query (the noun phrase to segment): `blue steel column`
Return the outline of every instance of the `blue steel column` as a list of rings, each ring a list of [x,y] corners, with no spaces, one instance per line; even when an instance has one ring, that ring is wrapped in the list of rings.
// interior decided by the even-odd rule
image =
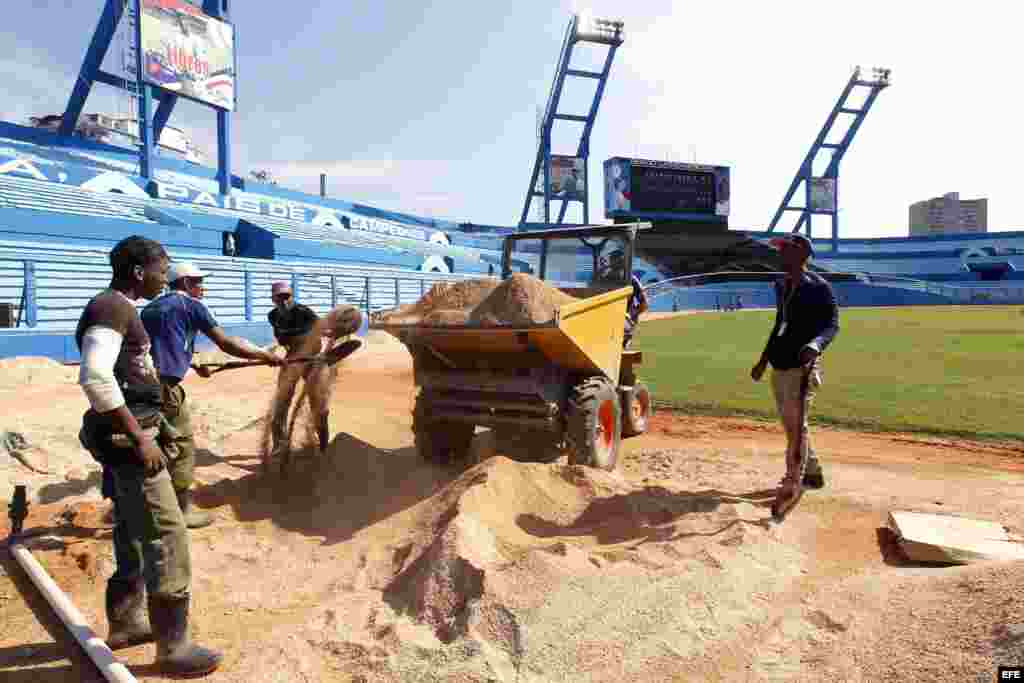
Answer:
[[[846,99],[856,84],[858,76],[855,72],[849,80],[836,104],[827,119],[825,124],[820,131],[801,165],[797,175],[793,180],[783,200],[770,224],[767,232],[772,232],[788,205],[802,179],[802,175],[807,166],[812,164],[814,158],[824,141]]]
[[[140,151],[140,174],[143,178],[152,179],[153,150],[154,145],[152,123],[150,112],[152,105],[152,92],[150,84],[142,83],[139,101]]]
[[[832,150],[832,157],[822,177],[833,179],[835,183],[835,204],[827,211],[819,211],[832,215],[832,251],[838,251],[839,243],[838,239],[839,221],[838,187],[839,165],[880,91],[889,86],[889,70],[876,71],[876,79],[872,81],[861,80],[859,66],[848,82],[846,87],[811,147],[798,173],[792,182],[767,231],[772,232],[784,211],[797,211],[801,213],[793,232],[799,232],[805,220],[808,224],[808,234],[810,234],[813,211],[810,206],[810,191],[809,184],[813,174],[813,162],[820,150],[827,149]],[[854,119],[840,141],[836,143],[825,143],[828,134],[834,124],[839,113],[854,115]],[[855,86],[867,87],[870,91],[863,105],[858,108],[848,108],[845,103]],[[793,207],[790,203],[800,182],[805,182],[807,200],[803,207]]]
[[[118,0],[107,0],[99,20],[68,101],[58,132],[62,136],[67,136],[73,133],[92,87],[96,75],[102,64],[123,13],[123,4]]]
[[[839,244],[838,240],[839,230],[838,224],[839,220],[839,204],[838,191],[839,187],[838,178],[838,164],[835,173],[832,177],[834,180],[834,202],[832,208],[832,253],[835,254],[839,251]]]
[[[25,294],[23,307],[24,306],[26,313],[26,325],[31,328],[37,326],[38,314],[36,291],[35,264],[30,261],[25,261],[23,274],[24,280],[24,290]]]
[[[231,111],[217,109],[218,149],[218,171],[219,191],[221,195],[230,195],[232,184],[231,160],[230,156],[231,148]],[[230,23],[230,14],[227,0],[204,0],[203,9],[209,15]],[[237,102],[238,71],[237,66],[237,33],[233,28],[232,33],[234,40],[236,58],[234,63],[235,79],[235,98]]]
[[[246,270],[244,273],[244,308],[245,320],[250,323],[253,319],[253,291],[252,287],[253,281],[251,271]]]
[[[229,111],[217,110],[218,136],[218,170],[219,190],[222,195],[229,195],[231,191],[231,167],[230,148],[231,126],[231,115]]]
[[[530,207],[537,196],[537,180],[541,173],[542,163],[545,167],[545,216],[549,213],[547,191],[548,183],[547,172],[548,164],[547,160],[550,153],[551,139],[551,126],[555,112],[558,110],[558,100],[561,95],[562,84],[565,79],[565,73],[568,69],[569,53],[572,49],[572,41],[579,18],[573,14],[565,31],[565,35],[562,40],[562,48],[558,55],[558,65],[548,98],[547,108],[544,113],[544,120],[541,129],[541,145],[534,160],[534,166],[529,179],[529,186],[526,190],[526,199],[522,207],[522,214],[519,218],[519,225],[525,223],[528,216]],[[544,221],[549,222],[550,218],[546,217]]]
[[[179,97],[175,94],[167,91],[162,91],[160,94],[160,100],[153,117],[153,136],[155,140],[159,141],[163,130],[171,115]]]
[[[136,52],[137,72],[139,76],[139,116],[140,138],[140,175],[146,179],[151,179],[152,175],[153,147],[154,145],[151,113],[152,101],[152,93],[151,86],[144,81],[144,54],[141,31],[142,21],[142,13],[141,0],[133,0],[138,21],[136,22],[135,37],[137,48]]]
[[[544,165],[543,174],[544,213],[545,224],[550,224],[550,142],[550,131],[546,131],[544,137],[544,142],[543,161]]]
[[[618,44],[612,44],[606,57],[601,73],[590,110],[587,116],[577,154],[584,159],[584,171],[585,198],[583,204],[583,224],[589,224],[589,140],[599,107],[608,79],[615,54],[619,46]],[[564,217],[565,209],[565,203],[563,203],[562,213]]]

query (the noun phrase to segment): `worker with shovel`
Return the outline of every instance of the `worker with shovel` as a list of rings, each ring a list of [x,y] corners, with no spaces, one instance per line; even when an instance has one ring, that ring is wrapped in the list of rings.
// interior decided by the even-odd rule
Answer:
[[[322,318],[309,307],[295,301],[291,286],[283,280],[272,284],[271,294],[275,306],[267,315],[276,340],[286,350],[290,368],[279,375],[277,392],[273,404],[270,429],[271,444],[264,463],[280,458],[283,473],[290,460],[290,431],[288,417],[299,378],[304,380],[303,391],[297,403],[300,407],[304,399],[308,401],[315,425],[320,453],[326,453],[329,439],[329,403],[333,382],[332,367],[360,347],[361,341],[351,340],[335,345],[339,338],[355,334],[363,320],[357,308],[340,304]]]
[[[163,412],[170,423],[179,433],[176,442],[178,454],[168,467],[177,497],[188,528],[207,527],[212,521],[211,516],[193,507],[191,493],[195,464],[195,443],[189,407],[181,382],[192,364],[197,333],[203,333],[222,351],[233,356],[258,361],[266,365],[279,366],[285,363],[281,358],[239,337],[228,336],[202,300],[205,294],[204,281],[206,274],[189,262],[171,263],[168,276],[171,291],[153,300],[143,310],[140,316],[152,343],[152,357],[160,378],[164,403]]]
[[[760,380],[770,362],[772,369],[772,386],[778,411],[787,436],[786,475],[782,480],[772,511],[775,518],[781,518],[798,502],[804,488],[822,488],[825,482],[820,463],[810,443],[806,415],[807,407],[821,384],[820,356],[833,341],[839,330],[838,304],[830,284],[817,274],[807,271],[806,264],[814,253],[810,238],[795,233],[788,236],[771,240],[770,245],[779,250],[785,275],[774,284],[777,306],[775,322],[763,353],[750,373],[755,382]]]

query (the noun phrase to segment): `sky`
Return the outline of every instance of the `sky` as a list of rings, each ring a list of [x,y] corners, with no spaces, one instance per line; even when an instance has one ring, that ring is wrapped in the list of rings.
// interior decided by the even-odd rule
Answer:
[[[504,3],[290,0],[231,0],[238,38],[238,109],[233,118],[233,171],[240,176],[257,169],[269,169],[284,186],[318,193],[320,172],[328,172],[331,197],[442,219],[501,225],[518,223],[535,154],[537,111],[547,100],[566,26],[574,11],[625,21],[625,42],[618,50],[590,140],[590,222],[604,222],[602,161],[615,155],[731,166],[731,228],[765,229],[856,65],[868,76],[875,65],[891,69],[891,86],[881,92],[841,164],[839,185],[841,237],[905,236],[909,204],[954,191],[964,199],[989,198],[989,231],[1024,229],[1024,204],[1016,198],[1024,140],[1019,122],[1024,105],[1018,37],[1024,7],[1012,2],[918,3],[729,2],[532,0]],[[0,34],[0,119],[22,123],[31,115],[62,112],[103,4],[101,0],[37,0],[6,3]],[[178,106],[170,123],[187,128],[216,164],[216,120],[211,110],[186,102]],[[559,112],[584,113],[594,87],[567,85]],[[112,89],[97,85],[85,111],[115,111],[126,106]],[[580,130],[575,124],[559,124],[554,139],[554,153],[574,153]],[[571,66],[592,69],[603,61],[607,49],[580,45]],[[816,217],[814,236],[831,234],[827,217]],[[566,220],[579,221],[583,215],[571,208]]]

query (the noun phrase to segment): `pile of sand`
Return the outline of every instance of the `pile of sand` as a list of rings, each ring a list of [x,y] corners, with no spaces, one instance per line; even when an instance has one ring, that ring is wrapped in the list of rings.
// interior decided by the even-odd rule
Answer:
[[[78,367],[65,365],[55,360],[44,357],[15,357],[11,358],[0,359],[0,390],[8,390],[28,385],[53,383],[60,384],[77,382],[79,373]]]
[[[487,298],[474,308],[469,317],[471,324],[478,324],[486,327],[504,325],[525,325],[546,323],[552,321],[559,306],[575,301],[575,298],[530,275],[517,273],[501,283]]]
[[[519,326],[547,323],[552,320],[559,306],[577,300],[537,278],[526,274],[517,273],[501,283],[489,277],[452,283],[437,283],[415,304],[405,305],[379,315],[378,322],[385,324],[439,326],[470,325],[488,327],[508,325]]]
[[[561,465],[521,464],[497,456],[467,471],[428,503],[433,513],[432,533],[416,536],[400,555],[395,576],[384,584],[382,598],[395,614],[430,629],[446,654],[466,651],[495,678],[514,681],[517,671],[526,680],[570,680],[573,674],[595,674],[608,663],[593,660],[595,643],[613,644],[612,660],[626,650],[640,654],[639,659],[659,656],[662,642],[681,656],[699,656],[706,642],[735,634],[749,620],[763,618],[768,604],[755,598],[760,593],[776,593],[800,575],[804,560],[800,553],[783,545],[755,522],[763,515],[750,502],[657,487],[637,488],[613,473]],[[393,666],[415,665],[400,645]],[[694,609],[673,609],[681,603]]]

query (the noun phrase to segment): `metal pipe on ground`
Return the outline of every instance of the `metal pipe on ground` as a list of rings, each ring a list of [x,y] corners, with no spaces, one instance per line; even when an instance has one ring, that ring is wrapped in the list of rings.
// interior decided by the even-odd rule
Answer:
[[[82,614],[35,559],[27,547],[16,540],[16,536],[12,536],[8,543],[10,551],[55,612],[105,678],[109,683],[136,683],[137,680],[124,664],[117,661],[109,647],[91,628]],[[24,499],[25,486],[17,486],[15,490],[15,500]],[[12,530],[16,528],[20,532],[20,519],[16,526],[12,524]],[[12,521],[14,521],[15,507],[12,503]]]

